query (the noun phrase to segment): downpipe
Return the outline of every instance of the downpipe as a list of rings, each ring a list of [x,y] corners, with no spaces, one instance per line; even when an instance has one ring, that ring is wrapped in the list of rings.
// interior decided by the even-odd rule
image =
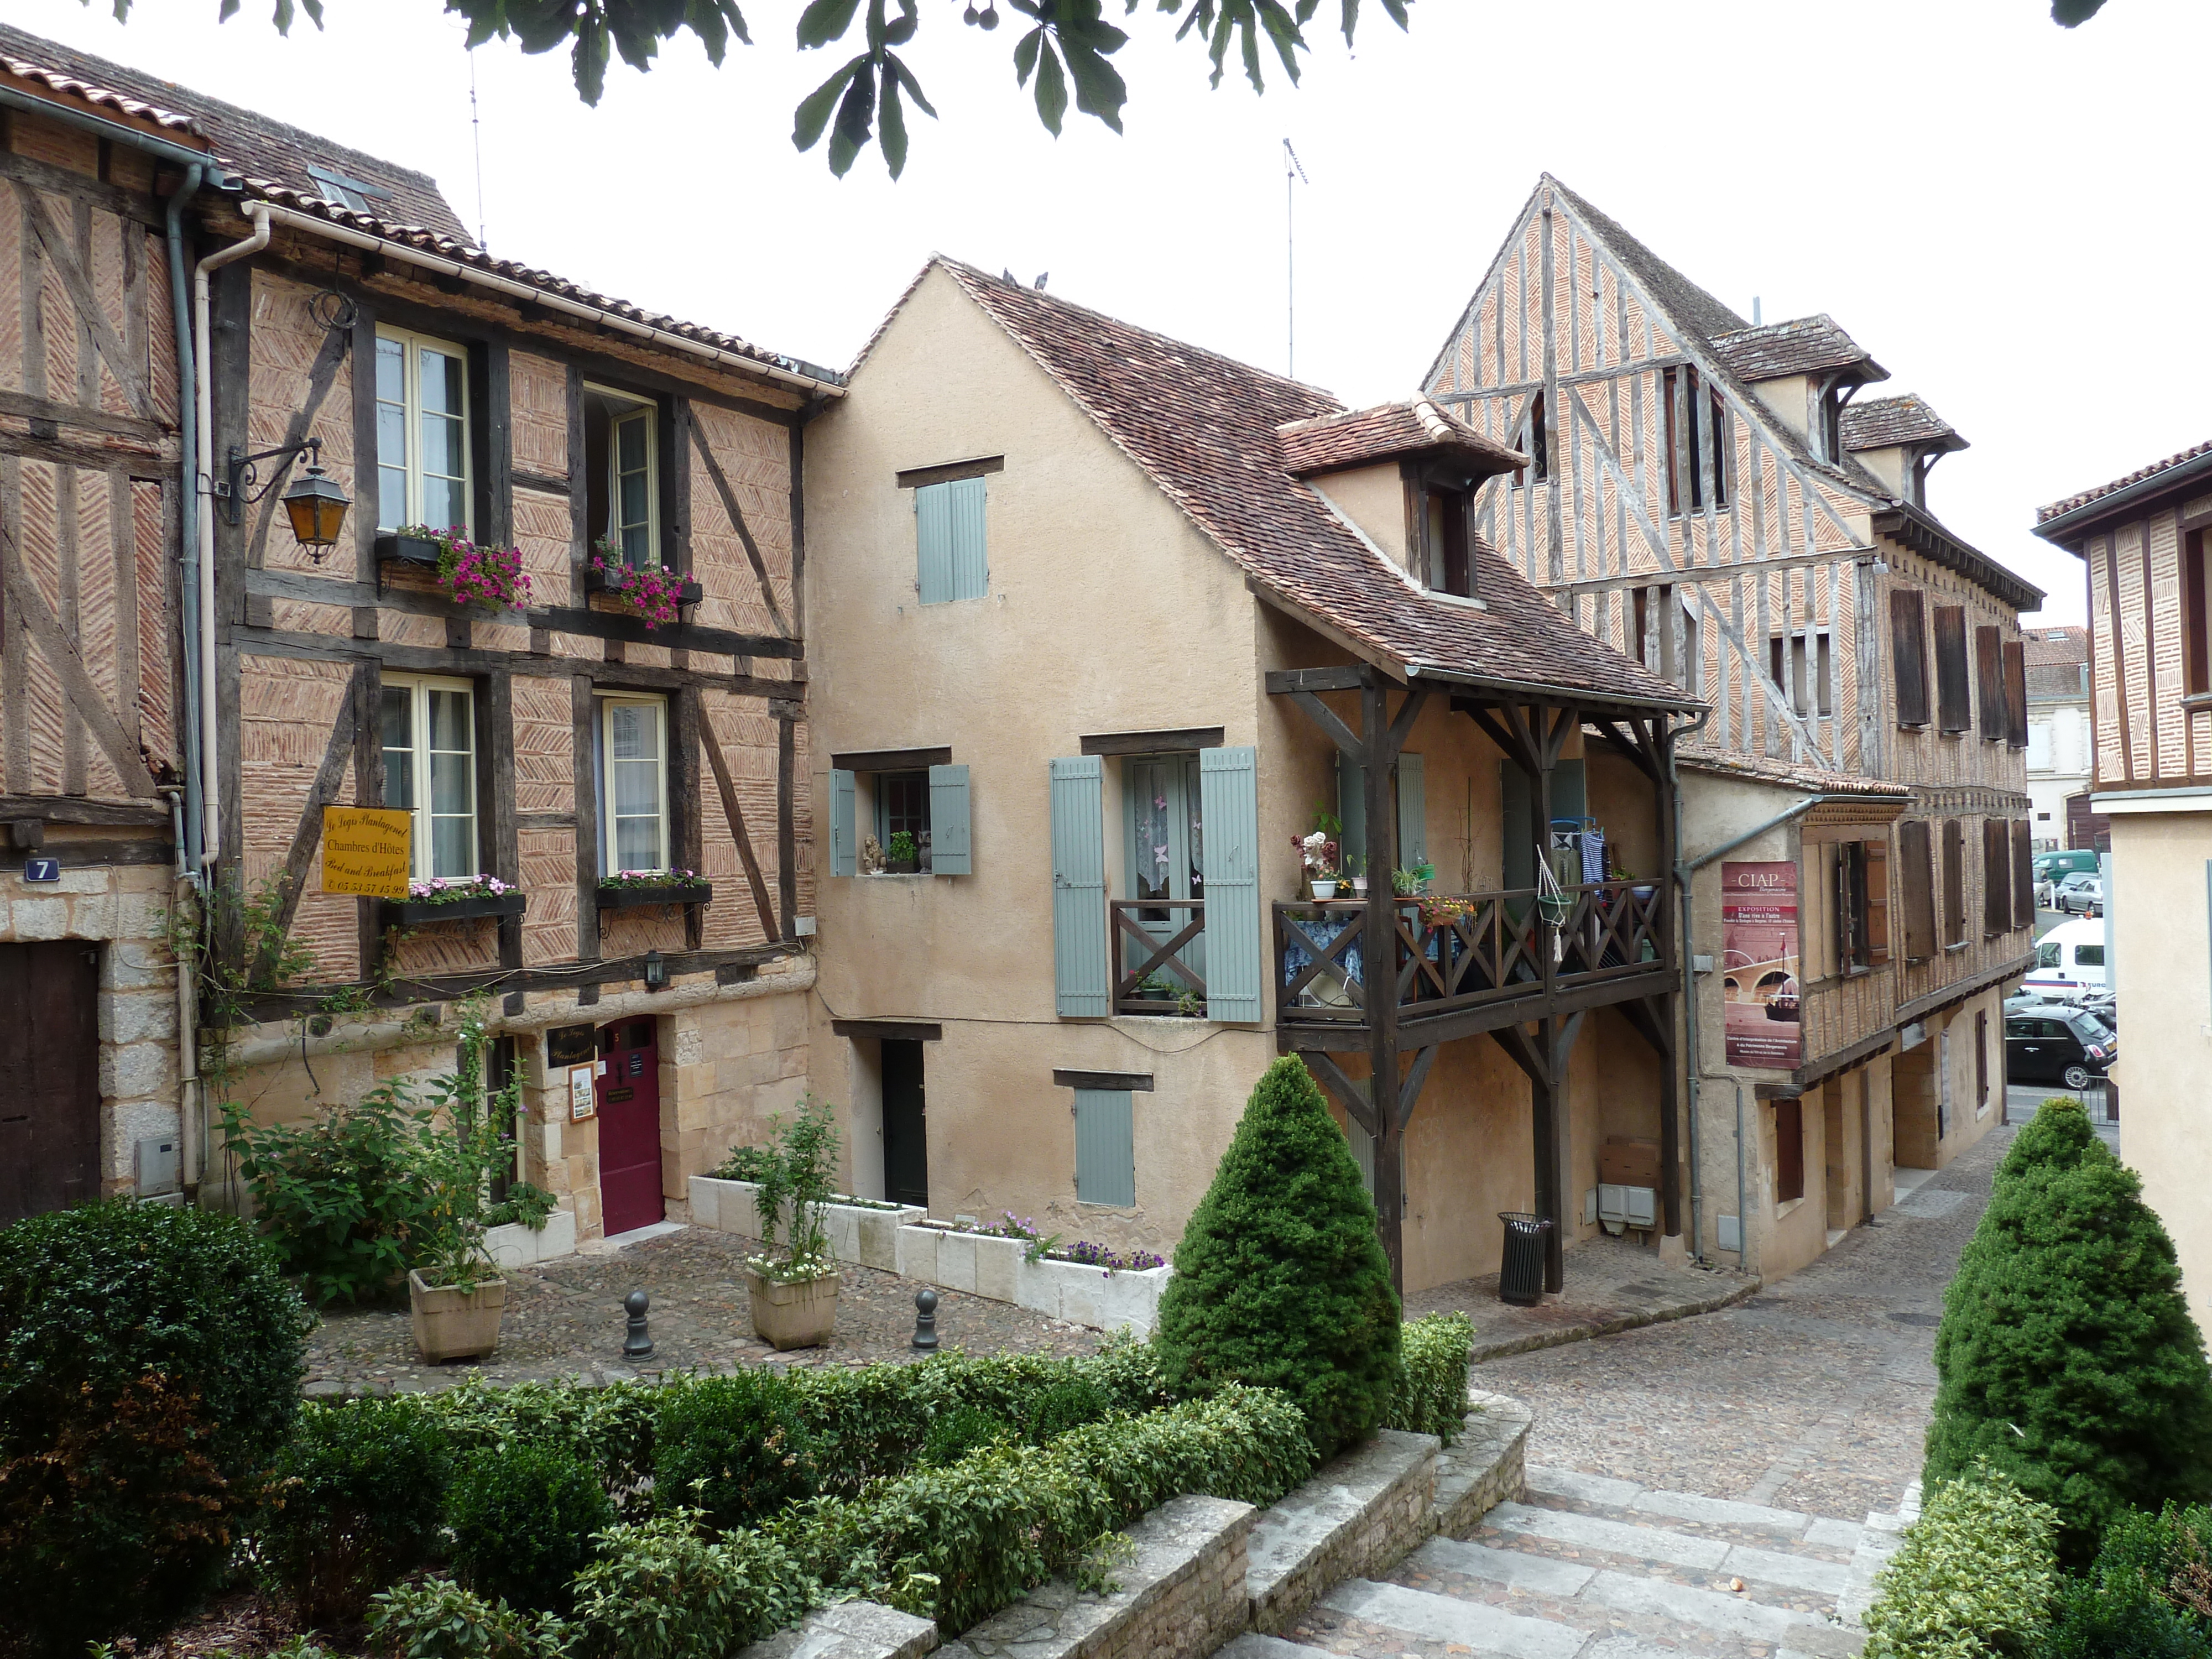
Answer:
[[[1678,949],[1682,961],[1686,1079],[1690,1169],[1691,1255],[1702,1261],[1704,1232],[1700,1149],[1698,1070],[1697,1042],[1698,1014],[1694,994],[1692,913],[1689,883],[1680,878],[1681,865],[1678,857],[1675,872],[1681,924]],[[1666,746],[1667,777],[1674,817],[1675,845],[1680,848],[1682,821],[1682,798],[1677,750],[1680,739],[1701,732],[1712,716],[1708,705],[1698,710],[1696,720],[1672,732]]]

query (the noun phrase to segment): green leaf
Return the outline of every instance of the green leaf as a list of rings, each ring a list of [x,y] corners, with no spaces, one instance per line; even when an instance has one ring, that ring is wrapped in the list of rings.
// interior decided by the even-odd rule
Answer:
[[[571,56],[573,77],[580,96],[587,106],[596,106],[603,94],[609,53],[608,32],[604,25],[594,27],[587,23],[578,27]]]
[[[1018,77],[1018,86],[1026,86],[1035,66],[1047,30],[1041,25],[1022,37],[1012,55]]]
[[[937,118],[937,112],[924,94],[918,81],[900,58],[891,55],[886,60],[907,94],[923,112],[933,118]]]
[[[820,137],[842,92],[851,79],[868,64],[865,53],[846,63],[799,105],[794,115],[793,146],[802,151],[811,149]]]
[[[812,0],[799,18],[797,27],[797,40],[801,49],[819,47],[842,37],[849,28],[858,8],[859,0]]]
[[[879,143],[890,176],[895,180],[902,175],[908,155],[908,135],[899,97],[899,77],[887,70],[882,80]]]
[[[842,179],[850,168],[859,152],[870,140],[875,105],[876,84],[872,65],[864,59],[860,69],[854,74],[839,106],[830,133],[828,158],[833,174]]]
[[[1125,82],[1102,52],[1087,44],[1071,40],[1063,33],[1062,45],[1069,73],[1075,83],[1077,107],[1097,118],[1117,133],[1122,131],[1121,112],[1127,96]]]
[[[1060,59],[1048,41],[1042,43],[1038,54],[1035,100],[1042,122],[1055,137],[1060,135],[1067,100],[1067,88]]]

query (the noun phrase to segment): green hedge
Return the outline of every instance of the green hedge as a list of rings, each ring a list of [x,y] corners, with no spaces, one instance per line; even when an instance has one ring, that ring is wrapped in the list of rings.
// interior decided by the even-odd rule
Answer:
[[[2057,1514],[2051,1507],[2029,1498],[1985,1462],[1929,1492],[1922,1514],[1876,1581],[1880,1595],[1863,1620],[1869,1633],[1862,1659],[1989,1659],[2028,1652],[2046,1626],[2061,1583],[2057,1559]]]
[[[1468,1411],[1468,1378],[1474,1330],[1468,1315],[1456,1313],[1429,1315],[1404,1324],[1401,1346],[1402,1368],[1385,1420],[1385,1427],[1438,1436],[1448,1447],[1457,1437]]]

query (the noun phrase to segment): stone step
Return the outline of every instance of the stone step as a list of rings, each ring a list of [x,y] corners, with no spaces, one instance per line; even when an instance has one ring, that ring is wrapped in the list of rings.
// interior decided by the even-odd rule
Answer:
[[[1857,1547],[1862,1528],[1857,1524],[1747,1502],[1638,1486],[1633,1483],[1539,1465],[1527,1470],[1527,1489],[1531,1502],[1547,1507],[1577,1506],[1585,1510],[1615,1512],[1607,1517],[1646,1524],[1654,1516],[1699,1534],[1750,1532],[1766,1535],[1759,1542],[1846,1563]]]

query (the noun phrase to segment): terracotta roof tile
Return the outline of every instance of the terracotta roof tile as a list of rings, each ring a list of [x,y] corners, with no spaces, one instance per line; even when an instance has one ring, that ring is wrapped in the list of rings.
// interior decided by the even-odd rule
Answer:
[[[2089,645],[2087,629],[2079,625],[2043,626],[2029,624],[2023,626],[2024,661],[2031,668],[2042,664],[2077,664],[2087,661]]]
[[[1528,465],[1528,457],[1486,436],[1425,398],[1356,411],[1291,422],[1279,428],[1284,456],[1291,471],[1303,477],[1431,451],[1456,454],[1468,463],[1474,477],[1486,477]]]
[[[2153,478],[2160,473],[2212,453],[2212,441],[2207,441],[2104,484],[2086,489],[2038,509],[2037,518],[2039,524],[2080,508],[2129,487]]]
[[[106,115],[119,114],[169,130],[172,133],[197,138],[205,137],[195,118],[16,55],[14,52],[0,49],[0,67],[18,79],[32,82],[70,101],[84,104]]]
[[[1729,368],[1747,383],[1858,365],[1864,366],[1871,380],[1887,379],[1887,375],[1850,337],[1826,314],[1818,315],[1712,335],[1709,343]]]
[[[1841,426],[1842,442],[1847,451],[1863,451],[1908,444],[1940,447],[1950,452],[1968,447],[1968,443],[1917,394],[1907,394],[1850,404],[1843,410]]]
[[[1245,569],[1260,592],[1340,635],[1371,659],[1477,681],[1590,693],[1592,699],[1671,707],[1693,706],[1681,690],[1577,629],[1487,546],[1474,545],[1477,588],[1487,609],[1430,597],[1390,565],[1288,468],[1279,428],[1346,412],[1330,394],[941,258],[939,264],[1222,550]]]
[[[1888,798],[1909,801],[1915,793],[1910,786],[1870,777],[1798,765],[1784,760],[1735,753],[1686,747],[1679,751],[1679,763],[1682,768],[1789,787],[1813,793]]]

